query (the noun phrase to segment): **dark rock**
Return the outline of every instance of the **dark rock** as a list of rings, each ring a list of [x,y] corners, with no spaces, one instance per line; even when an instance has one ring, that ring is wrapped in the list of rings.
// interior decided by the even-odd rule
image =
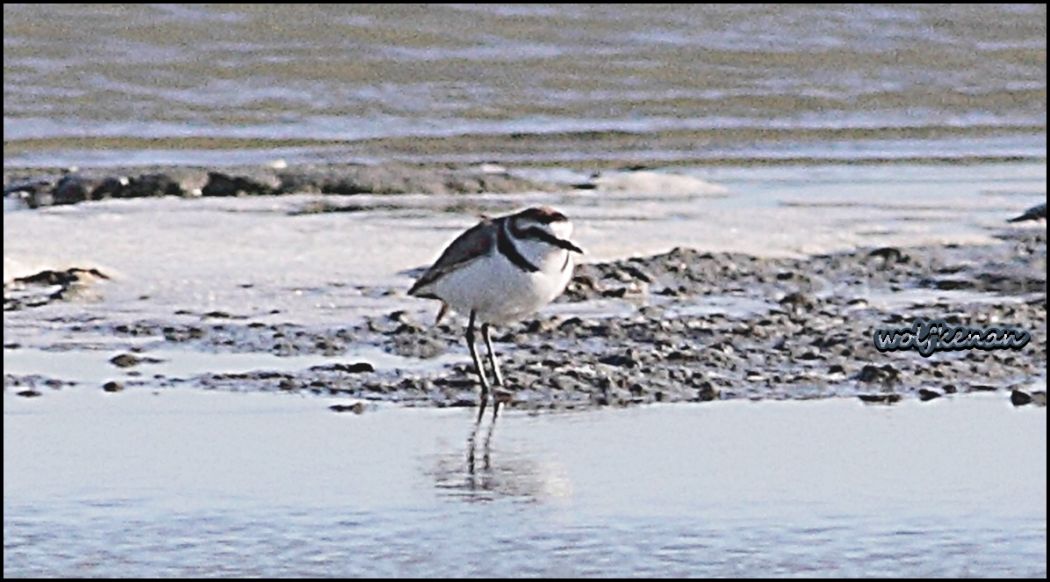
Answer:
[[[114,365],[121,368],[125,368],[135,366],[141,363],[142,359],[132,354],[124,353],[111,358],[109,361]]]
[[[4,311],[43,306],[55,301],[72,299],[97,279],[107,279],[110,278],[96,269],[84,269],[75,267],[62,271],[47,270],[31,275],[14,279],[4,285]]]
[[[747,382],[762,382],[766,380],[766,376],[757,370],[747,370],[744,377]]]
[[[110,278],[96,269],[71,268],[64,271],[45,270],[35,274],[15,279],[16,282],[23,283],[43,285],[64,285],[78,281],[82,275],[89,275],[104,279]]]
[[[858,381],[867,383],[876,382],[880,382],[884,384],[889,384],[897,382],[901,373],[888,363],[881,366],[869,364],[864,366],[860,372],[855,377]]]
[[[121,382],[117,381],[107,381],[102,387],[105,392],[112,393],[119,392],[124,390],[124,386]]]
[[[909,257],[896,247],[882,247],[871,251],[868,255],[870,257],[882,259],[882,263],[884,267],[893,265],[899,263],[904,263],[908,262]]]
[[[578,327],[583,324],[583,320],[578,317],[571,317],[562,322],[558,324],[557,329],[562,330],[566,330]],[[535,333],[535,331],[530,331],[530,333]]]
[[[1017,389],[1013,389],[1010,397],[1011,403],[1015,406],[1022,406],[1030,403],[1034,400],[1031,395],[1023,391]]]
[[[127,177],[108,177],[104,179],[92,190],[88,199],[93,200],[102,200],[112,198],[121,198],[125,197],[124,190],[130,182]]]
[[[73,204],[85,201],[90,199],[90,193],[89,186],[81,177],[74,174],[69,174],[61,178],[56,185],[52,193],[54,204],[58,205]]]
[[[161,173],[145,174],[130,178],[127,185],[120,190],[121,197],[128,198],[171,196],[184,196],[186,193],[178,182],[168,175]]]
[[[696,400],[703,402],[717,400],[720,396],[720,390],[709,381],[705,381],[698,389],[696,395]]]
[[[919,390],[919,398],[923,401],[927,401],[938,398],[942,396],[942,394],[934,390],[923,388]]]
[[[937,289],[946,290],[956,290],[973,288],[973,282],[966,280],[941,279],[935,281],[934,285]]]
[[[866,394],[858,395],[859,399],[866,403],[875,403],[892,404],[901,400],[901,395],[893,393],[889,393],[885,394]]]
[[[31,398],[38,397],[42,395],[42,393],[34,389],[27,389],[17,392],[16,391],[16,395],[22,397]]]
[[[818,302],[814,297],[801,292],[793,292],[784,296],[778,303],[783,306],[796,311],[804,311],[814,308]]]
[[[244,176],[232,176],[219,172],[209,172],[207,184],[203,187],[201,192],[203,196],[218,196],[222,197],[252,195],[266,195],[276,193],[280,187],[281,183],[274,175],[267,178],[252,178]]]
[[[638,361],[629,355],[614,354],[600,358],[598,362],[605,364],[614,366],[632,368],[638,365]]]
[[[629,265],[623,267],[622,272],[629,276],[629,277],[646,283],[650,283],[654,280],[652,277],[635,266]]]
[[[373,365],[367,362],[359,362],[357,363],[349,364],[339,363],[317,366],[310,368],[313,371],[332,371],[348,373],[365,373],[374,372],[375,370]]]
[[[336,404],[329,406],[329,409],[338,413],[350,412],[358,415],[363,413],[366,409],[365,403],[357,402],[352,404]]]

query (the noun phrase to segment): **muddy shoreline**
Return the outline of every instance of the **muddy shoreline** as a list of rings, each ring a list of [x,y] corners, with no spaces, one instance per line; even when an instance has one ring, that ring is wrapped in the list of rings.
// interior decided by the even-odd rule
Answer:
[[[801,258],[762,258],[736,253],[713,253],[681,248],[659,255],[580,266],[566,294],[558,300],[558,312],[495,330],[494,336],[514,409],[557,409],[723,399],[804,399],[848,396],[889,404],[903,398],[933,399],[948,394],[991,391],[1027,393],[1046,376],[1046,232],[1039,228],[1002,231],[998,244],[873,248]],[[351,401],[384,401],[416,406],[475,406],[477,391],[462,337],[462,321],[453,318],[437,326],[417,314],[396,310],[371,316],[358,325],[327,328],[255,321],[248,315],[224,311],[195,313],[179,310],[170,321],[149,320],[118,324],[88,321],[71,324],[71,330],[137,340],[126,359],[130,373],[120,385],[132,390],[182,386],[239,391],[303,392],[347,397]],[[943,319],[954,325],[1012,325],[1031,332],[1031,341],[1021,350],[940,352],[926,359],[916,352],[877,352],[871,334],[878,327],[902,327],[919,317]],[[261,353],[284,357],[318,354],[332,362],[299,370],[206,373],[189,377],[146,376],[135,370],[136,360],[171,347],[216,353]],[[380,366],[344,355],[364,346],[423,363],[440,358],[447,363],[410,369]],[[5,285],[5,311],[47,304],[28,281]],[[5,375],[5,391],[41,393],[67,385],[44,376]],[[42,278],[54,300],[75,300],[76,293],[54,292],[54,285],[88,286],[102,273],[71,272]],[[403,295],[404,289],[380,288],[367,290],[376,296]]]
[[[36,208],[111,199],[145,198],[171,196],[187,198],[295,194],[330,194],[334,195],[419,193],[438,195],[567,190],[568,186],[532,180],[514,175],[496,164],[462,165],[433,165],[394,163],[375,164],[299,165],[289,167],[281,161],[268,166],[249,165],[218,168],[165,166],[148,166],[117,168],[4,169],[4,194],[6,202]]]

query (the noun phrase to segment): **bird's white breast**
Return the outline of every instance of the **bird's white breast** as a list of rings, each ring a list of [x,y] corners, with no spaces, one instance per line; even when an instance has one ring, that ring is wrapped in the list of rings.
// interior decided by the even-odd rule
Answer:
[[[534,272],[525,272],[494,248],[486,255],[473,261],[441,278],[434,286],[436,294],[458,312],[464,315],[474,311],[479,321],[489,323],[503,323],[518,320],[533,313],[554,299],[564,290],[571,278],[574,264],[569,252],[538,241],[530,240],[515,240],[514,244],[523,257],[541,270]]]

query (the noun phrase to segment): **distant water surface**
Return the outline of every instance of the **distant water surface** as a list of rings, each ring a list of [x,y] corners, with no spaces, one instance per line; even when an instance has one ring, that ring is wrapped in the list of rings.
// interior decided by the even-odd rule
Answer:
[[[597,160],[704,161],[783,159],[1045,158],[1046,98],[1046,5],[886,6],[348,6],[4,5],[4,156],[5,166],[72,163],[242,163],[282,157],[291,161],[369,161],[391,157],[420,161],[510,160],[545,163]],[[420,138],[445,138],[444,146]],[[519,149],[506,147],[511,135]]]

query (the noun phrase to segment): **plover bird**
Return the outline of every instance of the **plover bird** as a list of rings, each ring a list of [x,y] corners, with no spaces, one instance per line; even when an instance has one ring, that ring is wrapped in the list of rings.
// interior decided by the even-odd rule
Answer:
[[[440,300],[442,304],[436,324],[450,308],[468,317],[465,339],[481,386],[478,422],[484,413],[491,387],[475,346],[475,325],[479,324],[497,386],[504,387],[503,379],[490,340],[490,326],[512,322],[532,314],[561,294],[571,279],[574,266],[574,253],[584,253],[570,238],[573,226],[566,216],[548,207],[534,207],[514,214],[483,220],[457,237],[409,290],[409,295]],[[493,418],[498,414],[499,399],[494,403]]]
[[[1045,222],[1047,214],[1047,207],[1046,203],[1042,203],[1026,210],[1023,214],[1007,221],[1011,223],[1029,221],[1043,221]]]

